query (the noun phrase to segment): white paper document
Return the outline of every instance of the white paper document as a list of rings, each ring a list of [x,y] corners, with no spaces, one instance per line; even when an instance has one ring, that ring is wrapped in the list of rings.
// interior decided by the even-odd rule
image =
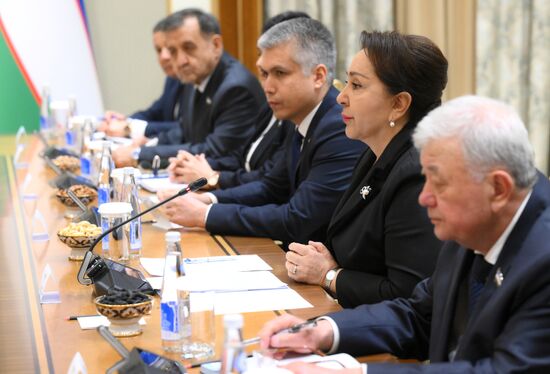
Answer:
[[[216,293],[215,298],[215,314],[218,315],[240,313],[254,312],[275,310],[294,309],[309,308],[314,307],[295,291],[289,288],[282,289],[235,292]],[[191,309],[193,309],[193,294],[191,294]]]
[[[168,189],[180,190],[187,187],[187,184],[171,183],[168,177],[158,177],[156,178],[140,178],[139,183],[142,187],[148,191],[153,192],[157,192],[161,190]]]
[[[231,272],[264,271],[272,270],[272,267],[257,255],[241,255],[237,256],[218,256],[194,258],[184,258],[184,268],[187,275],[211,273],[216,274]],[[164,258],[146,258],[142,257],[140,260],[143,267],[151,276],[163,276],[164,264]]]
[[[79,325],[82,330],[95,329],[100,326],[109,326],[110,323],[107,317],[100,315],[96,316],[92,316],[80,317],[77,318]],[[145,320],[142,316],[138,323],[143,326],[147,324]]]
[[[280,366],[289,364],[296,361],[301,362],[315,363],[318,366],[331,369],[354,368],[359,368],[361,365],[355,358],[348,354],[344,353],[334,354],[335,355],[322,356],[314,354],[295,357],[287,359],[277,360],[267,356],[264,356],[257,352],[254,352],[252,357],[247,358],[247,371],[254,372],[258,371],[261,372],[261,369],[276,368]],[[281,371],[282,373],[286,371]]]
[[[273,270],[271,266],[265,262],[262,258],[257,255],[240,255],[236,256],[218,256],[195,258],[188,258],[184,259],[185,272],[190,274],[210,272],[213,273],[236,272],[257,271],[268,271]]]
[[[158,276],[162,277],[163,276],[165,259],[163,258],[151,258],[141,257],[140,262],[144,269],[152,276]]]
[[[255,271],[253,272],[210,273],[212,272],[202,273],[192,273],[178,279],[178,289],[186,289],[192,292],[207,292],[212,291],[218,293],[240,291],[270,290],[287,288],[287,285],[278,279],[275,275],[268,271]]]

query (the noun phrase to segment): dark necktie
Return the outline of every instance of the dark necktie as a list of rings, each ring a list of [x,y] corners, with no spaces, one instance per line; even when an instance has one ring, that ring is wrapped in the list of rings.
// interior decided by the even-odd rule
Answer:
[[[469,288],[469,297],[468,314],[471,315],[485,284],[488,276],[493,266],[485,260],[483,255],[479,254],[480,255],[476,255],[473,262],[468,280]]]
[[[296,130],[293,137],[292,149],[292,153],[291,174],[294,175],[296,171],[296,169],[300,155],[302,143],[303,141],[303,137],[299,132],[297,129]]]
[[[195,89],[194,92],[193,102],[192,111],[192,118],[194,122],[200,115],[202,108],[202,104],[201,106],[202,100],[202,96],[203,94],[197,89]]]

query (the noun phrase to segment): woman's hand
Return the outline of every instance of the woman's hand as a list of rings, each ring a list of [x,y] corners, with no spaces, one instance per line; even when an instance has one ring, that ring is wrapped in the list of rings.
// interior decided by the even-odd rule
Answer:
[[[289,277],[297,281],[310,284],[323,285],[325,276],[328,271],[337,267],[338,265],[329,251],[322,243],[318,242],[309,241],[307,245],[292,242],[289,246],[289,250],[286,254],[286,267]]]

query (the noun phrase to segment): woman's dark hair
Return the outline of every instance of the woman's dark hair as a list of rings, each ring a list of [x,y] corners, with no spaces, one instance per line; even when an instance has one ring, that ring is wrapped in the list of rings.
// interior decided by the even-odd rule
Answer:
[[[447,83],[447,74],[448,64],[447,60],[439,48],[428,38],[417,35],[405,35],[394,31],[390,32],[370,32],[362,31],[360,40],[361,46],[373,66],[377,76],[387,88],[391,94],[397,94],[401,92],[407,92],[413,97],[409,110],[409,125],[414,125],[432,109],[440,105],[442,93]]]

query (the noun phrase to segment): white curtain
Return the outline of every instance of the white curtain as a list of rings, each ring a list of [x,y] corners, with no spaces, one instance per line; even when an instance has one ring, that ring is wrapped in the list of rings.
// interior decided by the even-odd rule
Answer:
[[[325,24],[334,35],[338,52],[337,56],[336,79],[346,80],[345,72],[352,58],[359,49],[359,38],[361,30],[394,30],[393,7],[393,1],[382,0],[277,0],[265,0],[266,19],[286,10],[297,10],[306,12],[313,18],[318,20]]]
[[[535,160],[538,167],[545,172],[549,172],[550,108],[550,1],[544,0],[477,0],[476,63],[476,92],[481,95],[503,100],[516,108],[529,129],[531,141],[535,149]]]

